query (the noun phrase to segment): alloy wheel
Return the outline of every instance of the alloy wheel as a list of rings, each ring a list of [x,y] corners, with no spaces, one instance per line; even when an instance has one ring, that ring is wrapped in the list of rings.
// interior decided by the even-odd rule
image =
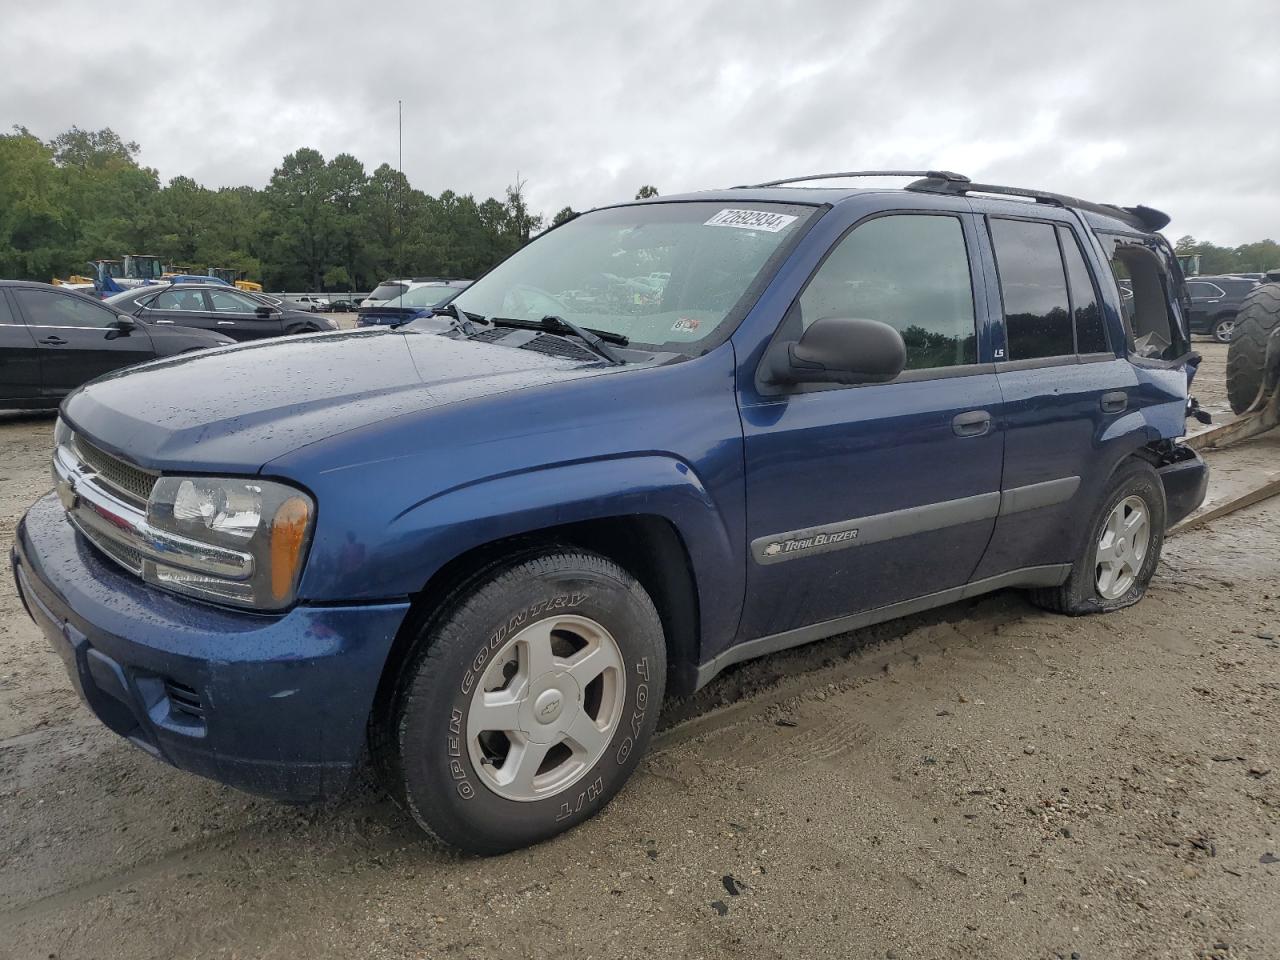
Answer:
[[[625,699],[625,667],[620,649],[610,632],[592,618],[568,614],[529,625],[513,636],[496,654],[474,691],[467,719],[467,744],[472,763],[484,785],[499,796],[516,801],[543,800],[568,788],[594,766],[607,749],[619,724]]]
[[[1137,496],[1128,496],[1115,506],[1102,530],[1095,551],[1095,583],[1098,594],[1105,600],[1118,600],[1134,586],[1150,547],[1151,533],[1150,513],[1144,500]]]

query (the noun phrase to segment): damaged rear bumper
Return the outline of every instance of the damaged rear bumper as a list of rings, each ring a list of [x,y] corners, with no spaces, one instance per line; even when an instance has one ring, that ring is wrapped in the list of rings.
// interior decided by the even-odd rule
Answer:
[[[1173,460],[1157,468],[1164,490],[1166,502],[1166,528],[1171,527],[1191,514],[1203,503],[1207,490],[1209,475],[1208,466],[1195,450],[1183,444],[1173,446]]]

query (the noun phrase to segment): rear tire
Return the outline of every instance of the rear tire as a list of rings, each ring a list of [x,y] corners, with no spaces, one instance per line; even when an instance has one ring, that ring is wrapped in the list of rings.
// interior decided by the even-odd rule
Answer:
[[[1166,507],[1163,486],[1153,467],[1143,460],[1132,458],[1118,467],[1092,516],[1088,534],[1065,582],[1057,587],[1036,589],[1029,592],[1032,602],[1045,609],[1074,616],[1113,611],[1136,603],[1143,597],[1158,564],[1165,533]]]
[[[1232,410],[1239,415],[1253,404],[1264,381],[1266,351],[1268,339],[1280,324],[1280,284],[1270,283],[1258,287],[1245,299],[1237,316],[1228,354],[1227,367],[1227,391]]]
[[[374,734],[375,766],[389,791],[428,834],[443,844],[476,854],[493,855],[538,843],[571,828],[601,810],[629,778],[648,746],[657,723],[666,677],[665,639],[656,609],[641,585],[617,564],[593,553],[568,550],[543,553],[488,570],[452,597],[443,613],[423,624],[385,721]]]
[[[1232,335],[1235,324],[1235,316],[1219,318],[1215,323],[1212,330],[1212,335],[1215,341],[1221,343],[1228,343],[1232,340]]]

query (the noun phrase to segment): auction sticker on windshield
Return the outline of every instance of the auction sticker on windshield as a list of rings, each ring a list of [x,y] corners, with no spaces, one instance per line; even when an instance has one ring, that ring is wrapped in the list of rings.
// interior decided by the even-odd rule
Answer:
[[[706,221],[704,225],[732,227],[770,232],[779,232],[796,220],[796,216],[749,209],[724,209]]]

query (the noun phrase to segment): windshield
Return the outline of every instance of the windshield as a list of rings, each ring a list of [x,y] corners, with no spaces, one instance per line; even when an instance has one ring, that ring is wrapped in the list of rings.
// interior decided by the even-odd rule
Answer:
[[[369,294],[369,299],[375,301],[381,301],[394,299],[402,294],[408,289],[405,284],[384,282]]]
[[[452,302],[462,310],[487,317],[502,317],[535,323],[548,315],[557,315],[582,326],[627,336],[633,343],[688,353],[716,332],[751,288],[769,260],[815,211],[809,206],[743,202],[736,205],[720,202],[677,202],[616,207],[582,215],[525,247],[459,294]]]
[[[141,293],[146,291],[146,288],[140,288],[127,290],[113,295],[104,299],[103,302],[118,305],[132,305],[133,302],[141,298]]]

